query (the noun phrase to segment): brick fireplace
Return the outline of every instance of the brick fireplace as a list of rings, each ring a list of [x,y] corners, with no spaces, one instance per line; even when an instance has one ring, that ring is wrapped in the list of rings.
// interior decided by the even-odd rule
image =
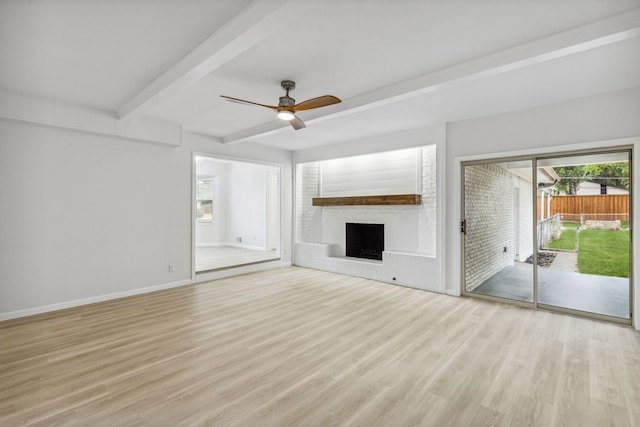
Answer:
[[[345,180],[331,179],[322,161],[298,164],[296,168],[296,241],[294,249],[294,264],[297,265],[424,289],[440,291],[439,270],[439,260],[436,256],[437,229],[436,225],[437,203],[436,164],[436,146],[416,147],[415,158],[407,164],[414,176],[414,187],[404,189],[409,191],[388,191],[393,182],[390,172],[384,170],[391,157],[380,152],[381,160],[372,171],[364,185],[377,185],[375,189],[367,188],[360,193],[354,190],[349,194],[338,194],[346,186]],[[355,224],[369,230],[364,235],[373,236],[372,226],[382,230],[382,246],[365,244],[364,253],[355,255],[350,251],[348,224]],[[379,204],[378,198],[384,195],[403,194],[416,193],[409,198],[415,202],[396,204]],[[366,165],[360,164],[360,159],[353,159],[345,168],[345,174],[363,175]],[[320,199],[345,195],[346,202],[342,200],[332,205]],[[338,203],[351,203],[353,198],[362,199],[359,205],[343,205]],[[327,188],[336,189],[332,194],[327,194]]]

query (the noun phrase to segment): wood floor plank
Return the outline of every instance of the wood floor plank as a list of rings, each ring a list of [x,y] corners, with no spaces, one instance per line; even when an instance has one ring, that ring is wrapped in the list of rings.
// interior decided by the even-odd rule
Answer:
[[[602,425],[633,426],[640,424],[640,334],[631,327],[467,298],[457,298],[294,266],[234,277],[0,323],[0,425],[185,426],[305,425],[420,426],[464,425],[529,426]]]

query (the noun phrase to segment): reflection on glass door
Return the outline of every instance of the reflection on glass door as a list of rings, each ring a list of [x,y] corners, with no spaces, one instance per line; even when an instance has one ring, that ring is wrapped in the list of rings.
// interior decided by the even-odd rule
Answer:
[[[537,204],[538,266],[537,274],[538,304],[625,319],[630,319],[630,229],[629,225],[630,215],[630,151],[613,152],[548,158],[542,158],[537,161],[538,176],[542,174],[552,177],[555,182],[548,186],[538,184]]]
[[[463,203],[463,222],[461,226],[464,233],[464,292],[479,295],[510,299],[527,303],[534,303],[534,281],[532,260],[534,255],[533,222],[533,160],[518,160],[476,164],[464,164],[463,169],[464,196]]]

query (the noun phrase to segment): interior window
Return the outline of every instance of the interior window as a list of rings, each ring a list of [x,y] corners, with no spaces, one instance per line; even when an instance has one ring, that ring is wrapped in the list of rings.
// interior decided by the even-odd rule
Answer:
[[[196,182],[196,205],[197,213],[196,217],[199,222],[205,222],[209,223],[213,221],[213,179],[198,179]]]

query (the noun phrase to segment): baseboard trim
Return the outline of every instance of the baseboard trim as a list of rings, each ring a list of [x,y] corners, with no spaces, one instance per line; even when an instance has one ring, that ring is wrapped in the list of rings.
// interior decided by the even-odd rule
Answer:
[[[47,305],[26,309],[4,313],[0,313],[0,321],[14,319],[66,309],[80,306],[132,296],[167,289],[193,284],[191,280],[183,280],[175,282],[135,289],[92,297]]]

